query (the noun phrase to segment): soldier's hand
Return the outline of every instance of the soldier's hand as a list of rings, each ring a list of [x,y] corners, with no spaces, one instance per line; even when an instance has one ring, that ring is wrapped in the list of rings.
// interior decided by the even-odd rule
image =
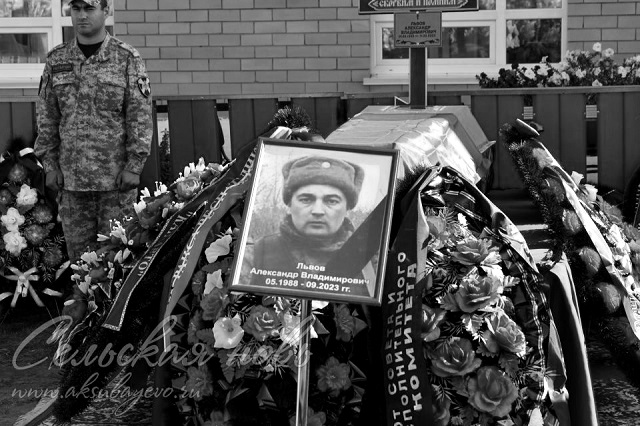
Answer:
[[[63,188],[64,184],[64,180],[63,175],[61,171],[56,169],[51,171],[47,172],[45,176],[45,183],[48,188],[57,192]]]
[[[116,185],[117,185],[120,191],[126,191],[135,188],[139,185],[140,181],[140,176],[137,174],[123,169],[117,177],[116,181]]]

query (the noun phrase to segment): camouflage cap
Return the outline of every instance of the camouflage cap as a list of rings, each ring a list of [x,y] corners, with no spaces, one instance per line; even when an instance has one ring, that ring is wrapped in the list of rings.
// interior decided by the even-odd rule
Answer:
[[[96,7],[100,6],[101,2],[100,0],[69,0],[68,3],[71,4],[77,1],[81,1],[91,6]]]

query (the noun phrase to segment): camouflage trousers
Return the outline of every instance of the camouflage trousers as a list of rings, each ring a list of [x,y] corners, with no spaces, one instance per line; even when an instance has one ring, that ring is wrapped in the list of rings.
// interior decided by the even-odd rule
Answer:
[[[133,206],[137,199],[138,189],[133,189],[125,192],[115,191],[62,191],[59,200],[59,215],[61,220],[69,258],[73,262],[77,261],[84,252],[94,250],[98,247],[97,234],[110,235],[110,220],[121,220],[125,217],[135,215]]]

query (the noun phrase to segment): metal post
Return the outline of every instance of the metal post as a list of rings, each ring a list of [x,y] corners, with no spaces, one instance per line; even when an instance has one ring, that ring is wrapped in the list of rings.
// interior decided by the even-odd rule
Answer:
[[[410,104],[411,108],[416,109],[424,108],[426,105],[426,95],[427,91],[426,84],[426,48],[410,48]]]
[[[298,369],[297,392],[298,397],[296,415],[296,426],[307,426],[308,416],[309,374],[310,363],[309,360],[310,331],[311,323],[310,315],[311,311],[311,301],[303,299],[301,302],[300,334],[301,333],[298,350]]]

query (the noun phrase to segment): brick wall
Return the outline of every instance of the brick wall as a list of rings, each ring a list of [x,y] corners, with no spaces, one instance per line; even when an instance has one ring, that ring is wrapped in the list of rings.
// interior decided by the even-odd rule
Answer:
[[[281,95],[367,92],[371,90],[401,91],[402,87],[371,88],[362,85],[362,80],[369,75],[369,17],[358,15],[358,0],[115,0],[116,35],[137,48],[145,59],[156,96],[193,95],[213,95],[220,98],[242,95]]]
[[[640,53],[640,1],[610,0],[568,0],[568,50],[579,49],[590,50],[595,42],[601,42],[603,49],[612,48],[616,53],[615,59],[621,62],[623,59]]]

